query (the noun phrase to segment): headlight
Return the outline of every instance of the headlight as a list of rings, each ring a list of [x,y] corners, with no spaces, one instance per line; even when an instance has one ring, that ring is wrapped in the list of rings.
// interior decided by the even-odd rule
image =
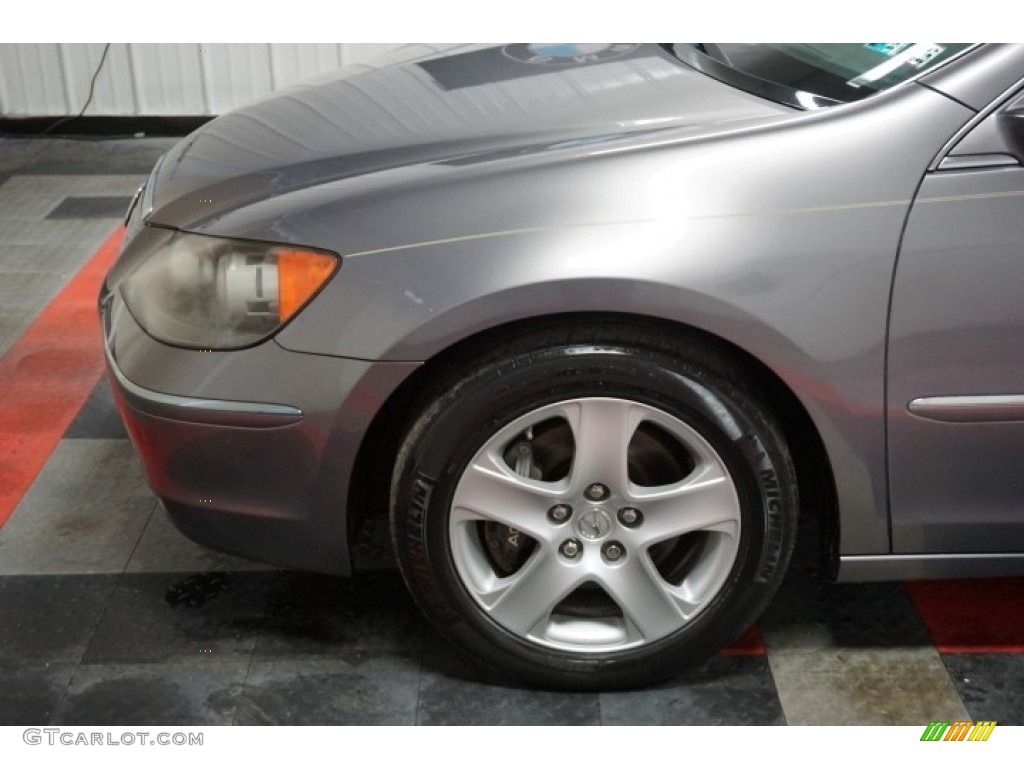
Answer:
[[[181,346],[224,349],[244,347],[264,338],[279,328],[300,310],[337,270],[340,259],[334,254],[302,248],[181,233],[176,233],[166,244],[152,254],[121,283],[121,292],[129,311],[148,333],[161,341]]]

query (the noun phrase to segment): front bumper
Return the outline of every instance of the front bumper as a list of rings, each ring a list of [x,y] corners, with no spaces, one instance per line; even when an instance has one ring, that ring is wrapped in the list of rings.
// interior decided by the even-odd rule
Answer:
[[[104,291],[100,305],[109,375],[116,402],[149,483],[180,530],[195,541],[219,550],[291,567],[342,574],[351,572],[347,500],[354,461],[371,421],[394,388],[417,367],[417,363],[378,363],[286,351],[272,340],[249,349],[227,352],[207,352],[170,347],[149,337],[133,319],[117,293]]]

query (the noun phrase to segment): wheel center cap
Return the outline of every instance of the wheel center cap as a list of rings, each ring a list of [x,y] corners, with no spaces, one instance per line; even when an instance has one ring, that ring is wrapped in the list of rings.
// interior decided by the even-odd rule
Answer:
[[[574,524],[577,533],[582,537],[589,540],[598,540],[608,535],[612,528],[612,520],[610,515],[601,508],[593,508],[585,511],[576,518]]]

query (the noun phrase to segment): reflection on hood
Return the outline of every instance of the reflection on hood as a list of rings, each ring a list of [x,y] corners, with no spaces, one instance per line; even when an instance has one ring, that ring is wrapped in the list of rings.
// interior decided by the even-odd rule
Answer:
[[[577,141],[677,126],[700,125],[777,115],[787,110],[723,85],[686,67],[656,46],[647,44],[547,45],[514,44],[501,47],[460,47],[445,51],[423,46],[399,49],[373,66],[355,66],[308,84],[295,86],[217,118],[170,150],[161,167],[154,199],[154,221],[172,224],[192,208],[194,197],[212,200],[204,214],[214,214],[220,201],[231,200],[232,205],[332,180],[406,164],[453,159],[483,153],[515,153],[516,148]]]

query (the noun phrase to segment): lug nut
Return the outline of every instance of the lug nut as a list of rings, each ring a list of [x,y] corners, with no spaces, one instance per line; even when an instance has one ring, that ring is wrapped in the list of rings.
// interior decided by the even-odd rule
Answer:
[[[619,522],[625,526],[630,528],[639,526],[642,522],[643,516],[640,511],[632,507],[625,507],[619,510],[618,515]]]
[[[622,558],[626,552],[624,548],[620,543],[612,541],[605,544],[602,549],[603,554],[606,559],[613,562]]]
[[[574,558],[579,555],[581,548],[580,543],[574,539],[568,539],[561,545],[560,550],[561,554],[570,558]]]
[[[584,496],[591,501],[600,501],[605,499],[609,494],[609,490],[605,485],[598,483],[594,483],[587,487],[584,492]]]
[[[562,504],[556,504],[548,512],[548,516],[551,521],[555,523],[563,523],[572,515],[572,509],[568,505]]]

